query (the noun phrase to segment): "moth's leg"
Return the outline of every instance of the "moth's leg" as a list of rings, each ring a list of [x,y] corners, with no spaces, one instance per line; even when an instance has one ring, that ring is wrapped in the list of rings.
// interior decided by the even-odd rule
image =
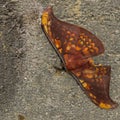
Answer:
[[[60,65],[61,65],[62,70],[65,70],[65,66],[63,62],[61,61]]]
[[[62,71],[64,70],[65,72],[65,68],[63,62],[61,60],[60,66],[55,66],[54,64],[54,68],[57,70]]]

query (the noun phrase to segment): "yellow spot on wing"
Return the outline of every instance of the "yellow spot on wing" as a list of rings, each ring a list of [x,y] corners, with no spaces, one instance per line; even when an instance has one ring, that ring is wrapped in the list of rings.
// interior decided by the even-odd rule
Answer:
[[[81,83],[85,82],[83,81],[85,80],[80,80]]]
[[[46,25],[43,27],[45,28],[45,32],[48,33],[48,29]]]
[[[59,52],[62,53],[62,48],[61,49],[60,47]]]
[[[90,79],[94,77],[95,73],[95,71],[87,69],[86,68],[83,72],[83,74],[85,77]]]
[[[89,53],[88,48],[87,47],[83,49],[83,53],[86,55],[90,54]]]
[[[42,21],[41,21],[43,25],[47,25],[48,21],[48,12],[45,12],[42,16]]]
[[[78,77],[79,77],[81,76],[81,72],[77,72],[79,71],[75,72],[77,71],[72,72]]]
[[[75,48],[75,45],[74,44],[70,45],[74,48]]]
[[[74,37],[76,35],[73,33],[70,35]]]
[[[70,31],[67,31],[67,34],[70,34]]]
[[[85,42],[81,41],[80,44],[83,45],[84,43]]]
[[[91,93],[89,93],[89,96],[93,98],[94,99],[96,99],[96,96]]]
[[[87,75],[86,73],[86,77],[90,79],[91,78],[93,78],[93,74],[88,73]]]
[[[90,52],[94,52],[94,50],[92,49],[90,49]]]
[[[88,84],[85,82],[82,83],[82,84],[85,89],[89,90],[90,88],[89,84]]]
[[[85,49],[84,47],[84,52],[87,52],[88,50],[87,46]]]
[[[84,42],[80,40],[78,42],[79,45],[83,45]]]
[[[94,47],[94,49],[97,53],[98,52],[98,48],[96,47]]]
[[[92,48],[93,47],[89,45],[88,48]]]
[[[92,41],[90,38],[89,40],[90,44]]]
[[[81,35],[80,34],[80,38],[83,39],[85,37]]]
[[[100,108],[108,109],[111,108],[111,105],[106,103],[101,102],[99,105]]]
[[[76,49],[77,51],[81,50],[81,48],[77,46],[76,45]]]
[[[85,41],[87,39],[83,38],[82,40]]]
[[[86,42],[87,46],[89,43],[90,42]]]
[[[91,43],[91,46],[94,47],[95,45],[95,43]]]
[[[75,39],[71,37],[69,40],[71,41]]]
[[[60,48],[61,47],[61,43],[60,40],[55,39],[55,44],[57,48]]]
[[[46,33],[47,32],[48,34],[47,24],[48,26],[48,12],[45,12],[42,16],[41,22],[43,25]]]
[[[66,48],[67,51],[71,49],[71,46],[69,44]]]

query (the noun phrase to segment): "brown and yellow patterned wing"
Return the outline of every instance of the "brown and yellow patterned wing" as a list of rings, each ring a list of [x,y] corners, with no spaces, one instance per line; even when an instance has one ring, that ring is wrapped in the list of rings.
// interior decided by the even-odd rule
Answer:
[[[88,63],[86,65],[82,66],[79,68],[75,70],[72,70],[73,77],[74,75],[77,79],[78,84],[80,84],[87,95],[91,100],[92,102],[101,108],[105,109],[109,109],[117,107],[118,104],[116,103],[110,98],[109,93],[110,76],[111,67],[109,66],[103,66],[99,65],[93,66],[92,64]]]
[[[48,7],[48,8],[44,10],[42,16],[42,20],[41,25],[46,35],[53,46],[57,51],[59,53],[57,54],[66,55],[64,54],[79,55],[80,60],[81,59],[84,59],[93,56],[95,56],[104,52],[104,48],[102,43],[97,37],[87,30],[78,26],[68,23],[61,21],[54,16],[53,12],[51,7]]]
[[[93,102],[101,108],[107,109],[114,108],[118,105],[110,99],[109,92],[110,72],[110,68],[109,66],[105,66],[95,65],[94,62],[91,57],[94,56],[98,55],[104,52],[104,48],[102,43],[97,37],[87,30],[78,26],[68,23],[61,21],[54,16],[53,12],[51,7],[47,7],[43,12],[41,21],[41,25],[49,41],[52,45],[58,54],[61,59],[64,66],[65,70],[69,73],[75,78],[76,78],[77,83],[81,84],[82,88],[84,89],[86,93],[92,101]]]

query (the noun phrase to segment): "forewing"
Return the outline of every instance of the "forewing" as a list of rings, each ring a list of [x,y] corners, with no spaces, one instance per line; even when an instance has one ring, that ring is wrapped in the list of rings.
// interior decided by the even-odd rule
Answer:
[[[78,26],[65,22],[61,21],[55,17],[53,13],[52,8],[48,8],[43,12],[42,16],[42,20],[41,24],[43,29],[47,36],[49,40],[58,52],[59,50],[59,54],[66,55],[64,54],[77,55],[82,59],[87,58],[91,56],[95,56],[104,52],[104,48],[102,43],[97,37],[87,30]]]

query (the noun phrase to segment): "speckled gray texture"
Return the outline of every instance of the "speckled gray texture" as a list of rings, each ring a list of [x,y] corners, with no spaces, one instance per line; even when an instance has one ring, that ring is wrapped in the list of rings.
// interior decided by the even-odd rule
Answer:
[[[18,120],[18,115],[23,115],[25,118],[25,120],[120,120],[120,107],[113,110],[103,110],[97,107],[88,99],[84,93],[76,83],[74,79],[69,75],[63,71],[61,72],[55,70],[53,66],[56,65],[60,66],[60,61],[54,50],[49,43],[42,30],[40,26],[40,16],[44,8],[49,5],[52,5],[56,16],[61,19],[66,21],[72,23],[79,25],[89,30],[98,36],[104,44],[105,48],[105,53],[102,55],[94,58],[97,63],[107,64],[112,66],[111,82],[110,87],[110,94],[113,99],[120,104],[120,66],[120,6],[120,0],[37,0],[39,1],[31,0],[10,0],[13,2],[11,4],[15,3],[14,7],[17,14],[18,18],[21,18],[21,22],[22,26],[17,26],[16,30],[13,23],[16,21],[11,22],[13,29],[18,32],[16,33],[11,29],[9,34],[16,36],[13,40],[15,39],[15,44],[11,40],[10,48],[16,47],[18,48],[17,53],[12,51],[11,48],[6,55],[5,46],[4,39],[11,39],[11,37],[3,38],[2,49],[5,54],[8,61],[1,60],[1,65],[6,62],[10,64],[8,69],[3,70],[5,71],[0,70],[1,74],[0,83],[0,120]],[[11,1],[6,0],[6,3],[3,3],[2,8]],[[22,43],[16,46],[21,39]],[[23,54],[21,58],[21,50]],[[2,77],[6,74],[6,78]],[[13,60],[14,62],[8,62]],[[2,35],[1,31],[0,38]],[[14,63],[14,67],[12,64]]]

